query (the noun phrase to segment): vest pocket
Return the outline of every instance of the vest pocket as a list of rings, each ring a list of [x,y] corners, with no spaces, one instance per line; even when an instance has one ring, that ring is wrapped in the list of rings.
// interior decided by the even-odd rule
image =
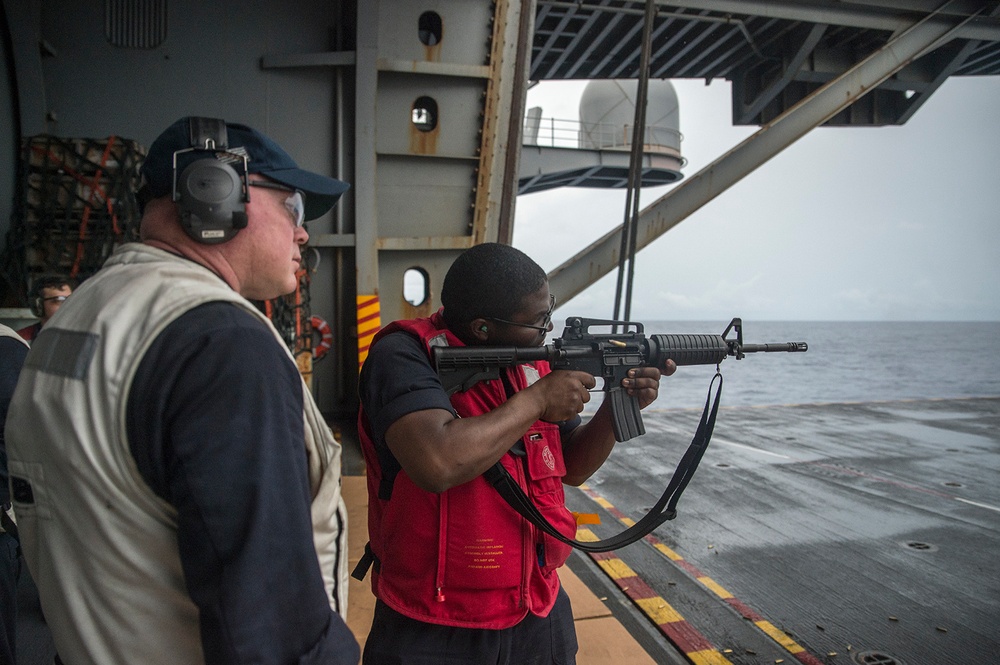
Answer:
[[[523,436],[526,452],[526,462],[529,479],[529,495],[535,505],[551,524],[569,539],[575,537],[576,529],[575,520],[565,506],[565,498],[562,480],[566,473],[565,463],[562,455],[561,438],[558,426],[547,423],[537,423]],[[571,547],[535,528],[536,535],[538,563],[543,573],[548,574],[563,564],[572,551]]]

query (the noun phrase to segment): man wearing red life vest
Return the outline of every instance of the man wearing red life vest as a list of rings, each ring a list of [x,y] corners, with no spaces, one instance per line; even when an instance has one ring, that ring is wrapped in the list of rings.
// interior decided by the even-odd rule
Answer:
[[[434,345],[536,346],[552,328],[551,317],[555,302],[542,269],[525,254],[507,245],[488,243],[468,249],[454,262],[441,288],[442,310],[430,317],[392,323],[377,334],[361,372],[359,432],[368,468],[370,554],[373,563],[372,586],[377,599],[373,624],[364,652],[364,665],[439,663],[574,664],[577,645],[570,604],[556,573],[571,552],[569,547],[541,532],[515,512],[481,476],[499,460],[548,520],[566,536],[575,536],[576,522],[565,506],[562,484],[580,485],[605,462],[615,443],[608,404],[603,404],[585,425],[579,415],[597,381],[584,371],[552,371],[544,361],[501,370],[502,377],[447,396],[430,361]],[[676,367],[670,360],[664,368],[636,368],[623,385],[644,407],[656,398],[661,374],[671,375]]]

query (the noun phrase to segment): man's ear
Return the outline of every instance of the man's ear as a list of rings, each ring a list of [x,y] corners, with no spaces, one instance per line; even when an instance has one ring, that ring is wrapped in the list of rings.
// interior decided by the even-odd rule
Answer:
[[[489,336],[490,325],[486,318],[476,318],[470,322],[469,327],[470,335],[479,342],[485,342],[488,340]]]

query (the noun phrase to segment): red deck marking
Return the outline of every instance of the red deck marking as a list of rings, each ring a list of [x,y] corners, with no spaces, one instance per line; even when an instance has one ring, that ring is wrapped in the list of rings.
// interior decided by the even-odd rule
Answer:
[[[641,578],[637,576],[621,578],[622,585],[624,585],[623,590],[627,595],[634,600],[642,600],[646,599],[657,598],[658,594]]]
[[[676,647],[688,655],[698,652],[711,651],[721,659],[718,663],[729,663],[706,637],[687,621],[646,583],[643,579],[639,577],[613,552],[590,553],[591,557],[600,564],[605,563],[601,567],[621,590],[632,600]],[[628,573],[617,575],[613,573],[624,571]],[[670,620],[659,620],[662,616]]]
[[[729,598],[725,601],[736,610],[743,617],[754,622],[764,620],[764,618],[741,601],[735,598]]]
[[[667,559],[686,572],[736,610],[741,616],[755,624],[762,632],[781,646],[804,665],[823,665],[823,661],[812,655],[743,602],[729,595],[722,597],[718,591],[726,591],[696,567],[678,555]],[[707,650],[719,655],[720,662],[728,662],[709,641],[688,622],[682,620],[656,623],[669,640],[690,657],[693,653]],[[663,607],[675,612],[666,602],[662,600],[648,584],[636,575],[615,577],[609,574],[615,583],[634,601],[644,601],[639,607],[655,622],[651,613],[647,611],[648,601],[658,599],[663,602]],[[633,520],[622,513],[606,500],[587,486],[581,486],[581,490],[621,522],[633,524]],[[589,554],[596,562],[618,559],[613,552]],[[673,552],[674,551],[650,533],[644,539],[658,549],[657,544]],[[628,568],[622,561],[621,568]],[[765,624],[767,629],[761,626],[761,622]]]
[[[658,625],[672,642],[688,654],[701,651],[711,651],[719,653],[721,658],[721,652],[688,622],[687,620]]]
[[[674,561],[675,565],[683,569],[696,578],[707,577],[699,569],[692,564],[682,558],[681,560]]]
[[[820,660],[815,656],[805,651],[803,651],[793,655],[794,657],[805,665],[824,665],[823,661]]]

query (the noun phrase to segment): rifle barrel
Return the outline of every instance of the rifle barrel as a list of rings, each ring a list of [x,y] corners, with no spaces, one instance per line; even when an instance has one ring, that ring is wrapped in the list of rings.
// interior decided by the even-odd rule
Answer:
[[[806,342],[788,342],[784,343],[756,344],[743,344],[740,348],[743,353],[768,352],[804,352],[808,350],[808,346]]]

